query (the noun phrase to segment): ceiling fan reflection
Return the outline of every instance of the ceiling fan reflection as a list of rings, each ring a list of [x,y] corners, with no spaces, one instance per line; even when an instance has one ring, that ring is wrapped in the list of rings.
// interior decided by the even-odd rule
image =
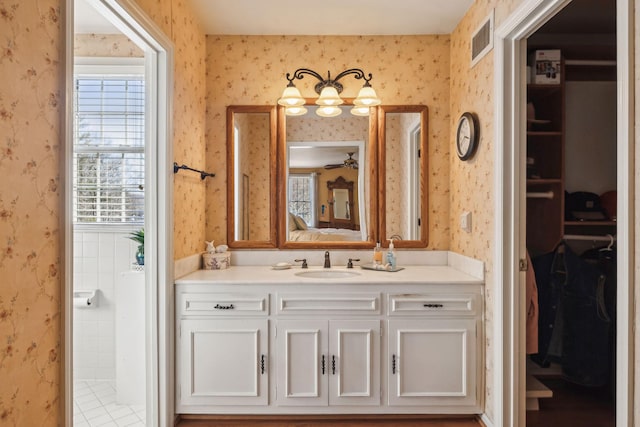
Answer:
[[[358,164],[357,160],[352,157],[355,153],[353,152],[349,152],[351,153],[346,153],[348,154],[348,158],[343,161],[342,163],[336,164],[329,164],[324,166],[325,169],[347,168],[354,169],[358,169]]]

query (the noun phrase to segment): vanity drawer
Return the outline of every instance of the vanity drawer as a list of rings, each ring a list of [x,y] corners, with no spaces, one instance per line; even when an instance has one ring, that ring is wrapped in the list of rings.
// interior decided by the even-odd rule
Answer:
[[[254,316],[259,315],[267,316],[269,311],[269,294],[252,294],[218,293],[182,293],[178,295],[178,307],[179,315],[184,317],[193,316],[200,316],[204,315],[209,316]]]
[[[474,316],[478,314],[480,305],[480,294],[458,294],[454,295],[440,294],[388,294],[388,316],[446,316],[457,315]]]
[[[277,295],[277,314],[299,314],[303,313],[312,314],[319,314],[329,312],[357,315],[364,314],[380,314],[380,293],[374,293],[330,294],[297,294],[283,293]]]

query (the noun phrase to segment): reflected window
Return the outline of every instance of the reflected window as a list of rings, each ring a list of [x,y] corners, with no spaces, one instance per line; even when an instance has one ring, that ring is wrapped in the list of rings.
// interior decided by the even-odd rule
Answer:
[[[308,226],[317,227],[317,222],[316,214],[317,208],[317,199],[316,195],[317,177],[317,173],[309,173],[307,174],[290,174],[288,180],[288,196],[289,212],[302,218]]]

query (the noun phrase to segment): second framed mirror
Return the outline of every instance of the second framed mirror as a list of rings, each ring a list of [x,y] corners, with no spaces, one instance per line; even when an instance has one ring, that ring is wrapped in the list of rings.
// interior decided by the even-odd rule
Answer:
[[[422,248],[428,246],[428,147],[427,143],[428,127],[428,111],[426,106],[417,105],[415,106],[380,106],[378,125],[378,163],[380,171],[379,176],[379,230],[381,243],[388,247],[388,240],[393,238],[395,248]]]

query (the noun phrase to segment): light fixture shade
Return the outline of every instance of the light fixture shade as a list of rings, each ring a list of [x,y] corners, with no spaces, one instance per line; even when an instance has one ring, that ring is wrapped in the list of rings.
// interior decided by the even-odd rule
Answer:
[[[320,97],[316,100],[316,104],[322,106],[334,106],[342,104],[344,101],[340,97],[335,87],[331,86],[325,86],[320,93]]]
[[[353,101],[354,105],[359,106],[376,106],[381,104],[381,100],[377,96],[375,90],[370,86],[363,86],[359,92],[357,98]]]
[[[359,116],[369,116],[370,108],[369,106],[361,106],[355,105],[350,111],[352,115]]]
[[[289,116],[299,116],[303,115],[307,113],[307,109],[303,106],[294,106],[290,107],[286,107],[285,110],[285,114]]]
[[[291,107],[295,106],[298,107],[304,105],[306,101],[302,97],[300,91],[293,85],[287,86],[283,92],[282,97],[278,100],[278,104],[287,107]]]
[[[342,112],[341,108],[337,106],[331,105],[327,105],[329,106],[321,106],[316,109],[316,113],[318,116],[325,117],[335,117],[341,114]]]

